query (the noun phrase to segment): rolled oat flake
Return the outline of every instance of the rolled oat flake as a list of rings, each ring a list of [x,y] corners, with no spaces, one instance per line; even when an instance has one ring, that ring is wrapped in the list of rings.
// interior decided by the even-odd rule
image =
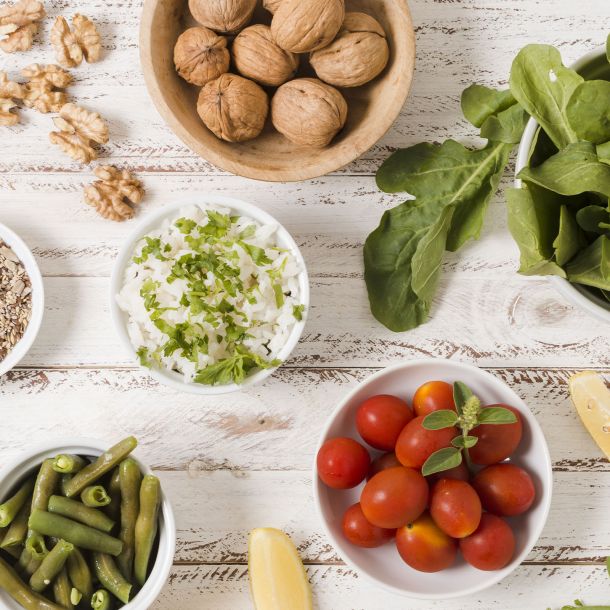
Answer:
[[[31,317],[32,308],[31,287],[30,279],[22,263],[9,246],[0,239],[0,362],[4,360],[9,353],[23,336]]]

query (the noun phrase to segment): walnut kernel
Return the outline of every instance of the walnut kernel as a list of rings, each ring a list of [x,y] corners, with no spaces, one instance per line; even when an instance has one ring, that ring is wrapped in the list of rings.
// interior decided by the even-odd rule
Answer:
[[[21,0],[15,4],[3,6],[0,10],[0,49],[8,53],[23,51],[27,51],[31,48],[34,36],[38,30],[38,22],[45,16],[45,12],[43,4],[36,0]]]
[[[23,85],[9,80],[6,72],[0,71],[0,126],[11,126],[19,123],[19,115],[11,111],[17,106],[15,99],[22,99],[24,95]]]
[[[123,221],[133,217],[135,213],[135,207],[142,201],[144,194],[142,183],[126,170],[119,170],[113,166],[98,166],[93,173],[100,179],[85,188],[84,195],[85,202],[95,208],[106,219],[117,221]]]
[[[51,31],[51,42],[56,52],[57,61],[64,67],[72,68],[81,64],[84,58],[88,63],[98,62],[101,54],[101,47],[100,36],[94,23],[83,15],[75,14],[72,20],[72,30],[63,16],[57,17]]]

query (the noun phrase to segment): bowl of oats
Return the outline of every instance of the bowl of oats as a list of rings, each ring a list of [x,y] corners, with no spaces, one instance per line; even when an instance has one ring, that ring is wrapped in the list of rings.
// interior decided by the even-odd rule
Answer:
[[[38,333],[42,320],[44,309],[44,289],[41,274],[35,259],[29,248],[17,234],[0,222],[0,376],[13,368],[21,361],[32,345]]]

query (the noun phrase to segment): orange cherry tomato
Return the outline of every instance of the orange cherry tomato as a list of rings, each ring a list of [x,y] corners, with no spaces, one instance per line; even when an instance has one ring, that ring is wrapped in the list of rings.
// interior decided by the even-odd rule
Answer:
[[[504,463],[488,466],[480,471],[473,479],[473,485],[479,496],[485,510],[494,514],[502,516],[515,516],[526,512],[531,506],[535,498],[535,487],[529,474],[524,470],[510,463]]]
[[[397,438],[406,424],[413,419],[413,412],[407,403],[396,396],[386,395],[378,395],[365,400],[358,409],[356,416],[356,424],[359,434],[370,446],[383,451],[393,451]]]
[[[347,509],[343,517],[342,526],[343,532],[346,538],[354,545],[365,548],[373,548],[378,547],[390,541],[395,535],[395,530],[381,528],[370,523],[366,518],[362,510],[360,503],[356,503]]]
[[[335,489],[348,489],[356,486],[364,480],[368,472],[370,464],[370,456],[367,450],[354,439],[340,437],[330,439],[323,444],[317,455],[317,468],[320,479],[328,486]]]
[[[396,455],[398,459],[404,466],[417,469],[421,468],[430,455],[440,449],[450,446],[452,439],[459,435],[455,427],[436,430],[428,430],[423,427],[422,423],[426,416],[421,415],[415,418],[406,425],[398,438],[395,449]]]
[[[418,471],[400,466],[381,471],[367,482],[361,494],[360,503],[365,516],[369,522],[382,528],[393,529],[400,527],[416,519],[426,508],[428,501],[429,489],[426,480]]]
[[[459,546],[466,561],[475,568],[486,571],[499,570],[509,564],[513,557],[515,548],[515,538],[510,526],[501,518],[489,513],[483,513],[479,527],[473,534],[459,541]]]
[[[482,510],[481,502],[473,487],[464,481],[449,479],[442,479],[433,486],[430,501],[430,513],[433,519],[440,529],[448,535],[454,538],[463,538],[473,533],[477,528],[481,520]]]
[[[440,410],[455,410],[455,405],[453,397],[453,388],[451,384],[441,381],[429,381],[418,388],[413,399],[413,406],[416,416],[425,415]]]
[[[489,405],[489,407],[502,407],[511,411],[517,416],[517,422],[510,424],[495,425],[491,424],[482,424],[474,428],[470,433],[478,438],[477,444],[469,450],[470,457],[475,464],[484,465],[488,465],[504,461],[515,451],[520,442],[522,435],[522,419],[518,410],[508,405],[500,404],[496,405]]]
[[[372,461],[367,478],[369,479],[371,478],[383,470],[390,469],[388,468],[398,467],[402,466],[398,460],[394,452],[386,453],[378,457]]]
[[[418,571],[432,573],[448,568],[456,561],[458,543],[439,528],[428,513],[424,513],[415,521],[397,530],[396,535],[396,545],[401,558],[410,566]]]

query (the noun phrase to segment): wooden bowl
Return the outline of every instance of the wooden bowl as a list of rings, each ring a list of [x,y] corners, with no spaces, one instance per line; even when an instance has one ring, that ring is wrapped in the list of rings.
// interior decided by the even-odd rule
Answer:
[[[410,12],[405,0],[346,0],[346,10],[366,12],[375,17],[386,30],[390,47],[390,60],[384,72],[371,82],[361,87],[340,89],[348,101],[349,109],[346,126],[327,148],[320,149],[297,146],[274,130],[269,119],[262,134],[256,139],[241,143],[230,143],[219,140],[203,123],[197,114],[196,105],[199,88],[189,84],[176,73],[173,61],[173,50],[179,34],[192,24],[186,0],[145,0],[143,10],[140,35],[140,49],[142,68],[149,92],[156,107],[173,132],[191,149],[205,159],[226,171],[249,178],[270,181],[296,181],[318,177],[338,169],[353,161],[374,145],[388,130],[398,115],[408,95],[413,77],[415,57],[415,40]],[[259,7],[253,21],[269,23],[271,15]]]

